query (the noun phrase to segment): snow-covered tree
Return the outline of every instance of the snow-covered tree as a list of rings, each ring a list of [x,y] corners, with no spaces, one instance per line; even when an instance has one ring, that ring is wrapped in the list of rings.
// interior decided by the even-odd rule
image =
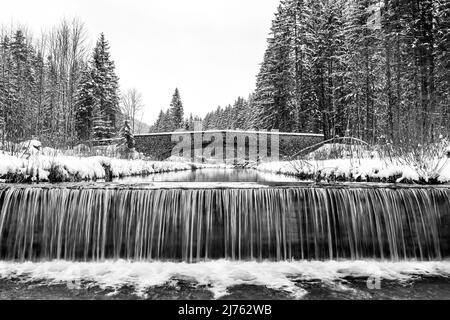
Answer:
[[[78,140],[82,141],[86,141],[91,139],[93,134],[93,109],[96,103],[95,94],[95,85],[94,81],[92,77],[91,70],[85,70],[83,73],[82,80],[76,94],[76,101],[75,105],[76,111],[76,129]]]
[[[99,140],[110,139],[112,136],[112,130],[113,126],[112,126],[110,121],[104,110],[102,110],[101,105],[97,103],[93,105],[92,120],[92,132],[94,140]]]
[[[255,93],[254,102],[257,105],[258,113],[255,125],[261,129],[277,129],[283,131],[291,131],[293,127],[293,108],[292,99],[294,92],[294,76],[292,72],[292,67],[293,61],[291,53],[292,29],[291,30],[292,20],[290,13],[284,2],[279,7],[271,29],[272,36],[268,41],[268,45],[261,68],[260,72],[257,77],[257,85]]]
[[[133,150],[135,147],[135,141],[131,126],[130,127],[130,122],[127,120],[125,120],[121,129],[121,137],[125,140],[126,144],[128,150]]]
[[[118,130],[117,118],[120,111],[119,106],[118,78],[115,73],[114,62],[111,60],[109,52],[109,45],[102,32],[93,53],[93,56],[88,68],[83,74],[82,80],[77,91],[76,100],[76,113],[78,138],[82,140],[92,136],[96,139],[108,139],[114,136]]]
[[[184,111],[183,106],[178,88],[176,88],[171,101],[169,110],[170,112],[170,119],[171,123],[170,130],[173,131],[182,128],[184,119]]]
[[[92,75],[95,85],[95,89],[94,89],[96,101],[105,117],[104,123],[109,125],[111,127],[105,128],[105,131],[109,132],[110,137],[118,130],[116,120],[117,116],[120,111],[119,106],[119,93],[118,78],[115,73],[115,66],[113,61],[111,60],[109,50],[109,45],[105,38],[104,34],[102,32],[94,50],[92,65]]]

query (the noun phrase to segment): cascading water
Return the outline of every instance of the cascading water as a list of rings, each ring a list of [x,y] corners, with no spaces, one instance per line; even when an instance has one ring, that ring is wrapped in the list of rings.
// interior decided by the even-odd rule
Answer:
[[[15,261],[47,261],[55,259],[75,261],[102,261],[106,259],[124,259],[136,261],[179,261],[194,262],[224,258],[232,260],[317,260],[340,259],[438,260],[450,256],[450,188],[412,188],[292,186],[288,187],[210,188],[189,188],[115,187],[19,186],[3,185],[0,190],[0,259]]]

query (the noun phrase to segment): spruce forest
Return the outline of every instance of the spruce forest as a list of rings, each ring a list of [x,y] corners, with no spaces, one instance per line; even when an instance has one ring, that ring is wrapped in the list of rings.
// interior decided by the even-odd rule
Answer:
[[[4,26],[0,31],[1,38],[0,45],[0,129],[2,146],[9,142],[16,143],[29,139],[37,139],[49,146],[63,148],[94,139],[107,139],[115,137],[123,124],[123,114],[120,109],[120,92],[114,64],[109,53],[109,44],[102,33],[93,50],[88,50],[85,27],[79,20],[69,21],[63,20],[59,26],[37,38],[27,32],[26,28],[9,29]]]
[[[381,143],[427,143],[450,133],[450,54],[450,2],[446,0],[387,0],[383,1],[355,0],[283,0],[280,4],[273,23],[264,58],[257,78],[255,91],[247,98],[238,98],[234,104],[218,108],[203,119],[204,129],[276,129],[286,132],[303,132],[322,133],[328,138],[350,136],[362,139],[372,144]],[[158,123],[164,122],[168,115],[161,113]]]
[[[191,129],[194,121],[202,121],[205,129],[279,130],[286,132],[324,133],[326,139],[349,136],[362,139],[370,144],[389,143],[397,144],[430,142],[450,133],[450,62],[450,1],[446,0],[282,0],[275,15],[254,92],[228,106],[215,108],[202,119],[192,115],[185,117],[180,91],[176,88],[168,111],[160,111],[157,122],[150,127],[151,132],[173,131],[181,127]],[[11,28],[3,27],[0,31],[0,122],[1,142],[18,142],[33,138],[53,147],[66,147],[89,141],[111,139],[119,135],[127,117],[121,108],[121,94],[107,39],[102,33],[93,49],[86,45],[86,32],[82,21],[64,21],[52,30],[39,36],[32,35],[23,27]],[[153,106],[151,112],[159,112]]]

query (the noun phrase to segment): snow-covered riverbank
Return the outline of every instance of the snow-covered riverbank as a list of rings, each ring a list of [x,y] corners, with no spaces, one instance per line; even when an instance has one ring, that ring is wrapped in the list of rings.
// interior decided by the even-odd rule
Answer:
[[[56,157],[34,155],[28,159],[25,159],[0,153],[0,179],[8,181],[16,182],[51,181],[49,182],[78,181],[105,179],[108,175],[111,177],[122,177],[147,175],[156,173],[180,171],[193,169],[193,165],[187,163],[167,161],[163,162],[117,159],[105,157],[86,157],[54,156]]]
[[[319,160],[305,160],[285,161],[265,163],[258,165],[256,169],[263,172],[291,175],[294,175],[305,179],[322,180],[355,181],[382,182],[394,182],[398,183],[402,182],[419,183],[446,183],[450,182],[450,159],[443,158],[434,160],[433,164],[427,163],[429,169],[420,166],[404,164],[401,160],[386,160],[378,158],[363,158],[359,159],[341,159]]]

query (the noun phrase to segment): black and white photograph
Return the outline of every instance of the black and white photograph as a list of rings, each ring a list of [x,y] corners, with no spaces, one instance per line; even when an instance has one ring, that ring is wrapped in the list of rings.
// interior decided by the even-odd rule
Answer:
[[[277,316],[274,302],[408,300],[450,300],[450,0],[0,0],[0,300],[17,301],[87,300],[171,302],[166,312],[187,319]]]

